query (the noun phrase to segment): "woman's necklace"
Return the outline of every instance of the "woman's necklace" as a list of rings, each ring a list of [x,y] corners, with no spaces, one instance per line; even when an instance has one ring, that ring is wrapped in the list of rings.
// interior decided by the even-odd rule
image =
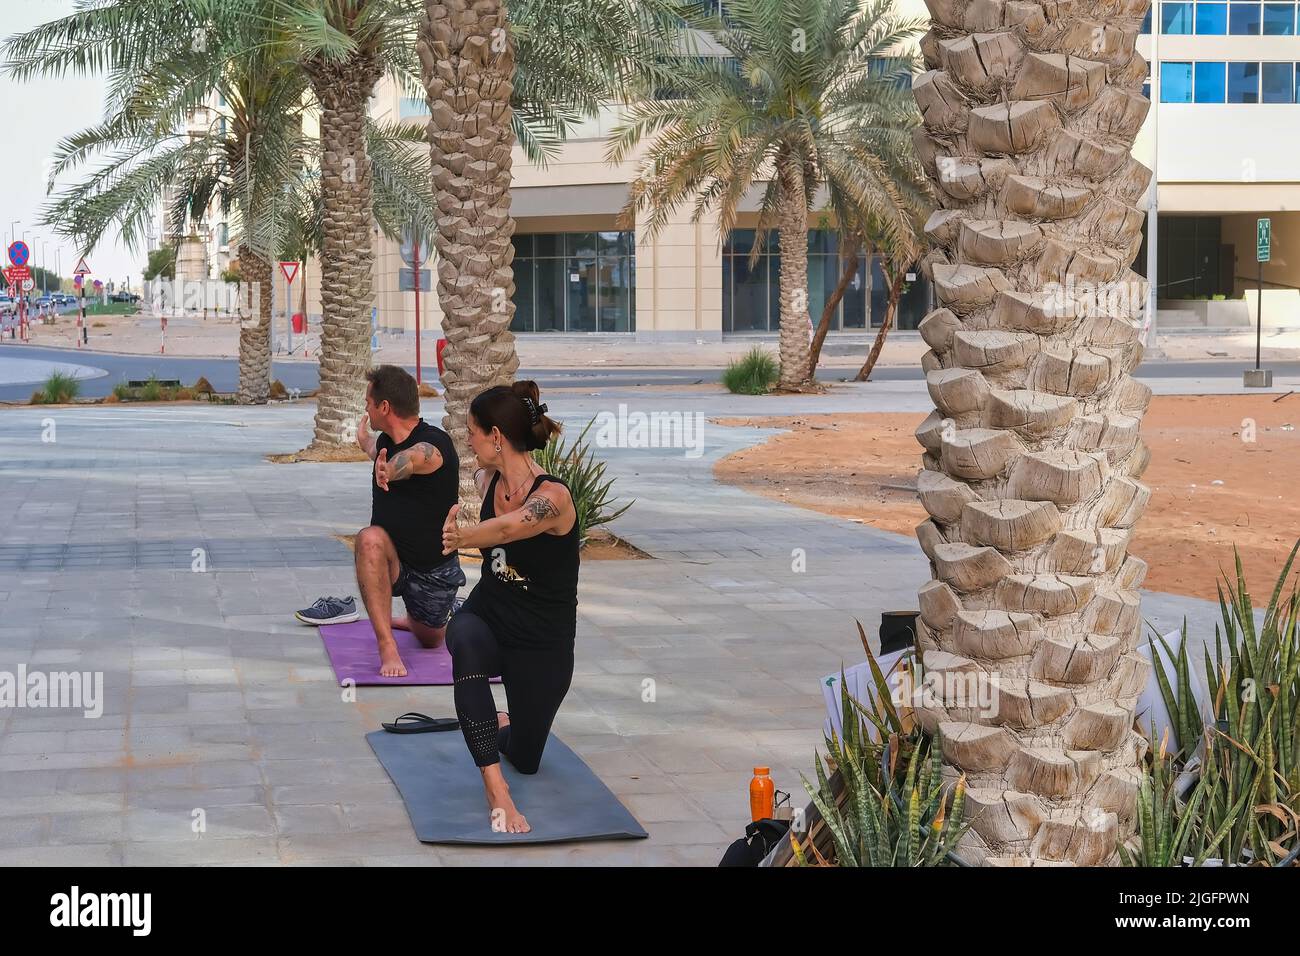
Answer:
[[[530,472],[529,476],[515,488],[513,492],[508,492],[504,494],[504,499],[508,502],[512,500],[513,495],[516,495],[521,488],[532,478],[536,477]]]

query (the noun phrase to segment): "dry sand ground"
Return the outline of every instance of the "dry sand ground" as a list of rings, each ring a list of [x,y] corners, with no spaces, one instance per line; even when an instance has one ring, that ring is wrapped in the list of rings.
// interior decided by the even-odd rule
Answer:
[[[1263,605],[1300,530],[1300,432],[1284,426],[1300,425],[1300,394],[1228,396],[1164,396],[1154,398],[1141,430],[1153,460],[1142,480],[1152,488],[1152,498],[1129,550],[1150,564],[1146,585],[1151,590],[1214,599],[1221,569],[1232,571],[1234,543],[1239,550],[1256,605]],[[912,434],[923,414],[848,414],[718,420],[719,424],[792,428],[762,444],[724,458],[715,465],[716,478],[761,494],[825,513],[857,519],[884,530],[908,534],[927,516],[912,492],[888,486],[912,486],[920,466],[920,448]],[[1244,441],[1243,420],[1254,420],[1255,442]]]

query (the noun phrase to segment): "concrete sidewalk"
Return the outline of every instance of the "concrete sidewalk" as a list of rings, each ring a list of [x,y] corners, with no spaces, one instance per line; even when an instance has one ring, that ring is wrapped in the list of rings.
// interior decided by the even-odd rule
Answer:
[[[363,736],[403,710],[451,714],[452,688],[359,688],[356,703],[344,703],[315,630],[295,623],[290,613],[324,594],[356,594],[349,552],[332,535],[355,531],[369,516],[366,464],[270,465],[262,455],[302,447],[314,411],[309,404],[270,407],[13,409],[0,414],[0,525],[0,669],[103,671],[104,715],[25,708],[0,710],[0,864],[714,864],[747,822],[746,786],[754,764],[770,764],[777,786],[805,802],[798,774],[810,773],[824,715],[818,679],[863,657],[853,620],[873,633],[881,610],[912,607],[928,568],[913,540],[757,497],[711,479],[715,459],[771,436],[773,430],[706,427],[700,455],[683,448],[602,448],[620,496],[637,502],[613,529],[655,560],[584,562],[581,581],[576,675],[555,729],[621,797],[650,833],[649,841],[500,849],[433,847],[416,842],[400,799]],[[598,411],[667,411],[700,416],[927,409],[923,382],[838,387],[825,395],[782,400],[697,391],[647,394],[645,390],[555,395],[548,404],[575,431]],[[1216,608],[1203,601],[1148,594],[1143,612],[1163,631],[1188,617],[1195,638],[1211,635]],[[441,403],[426,400],[425,418],[439,421]],[[192,830],[197,809],[205,812],[206,833]],[[53,420],[56,441],[41,441]]]

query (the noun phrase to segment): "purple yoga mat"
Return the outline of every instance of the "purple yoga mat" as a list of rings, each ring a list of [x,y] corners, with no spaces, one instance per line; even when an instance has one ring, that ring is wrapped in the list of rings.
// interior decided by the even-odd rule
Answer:
[[[380,665],[375,635],[369,620],[318,627],[332,665],[341,687],[346,679],[350,679],[357,685],[449,685],[453,683],[452,660],[444,645],[431,650],[422,647],[412,633],[404,630],[394,630],[394,637],[408,673],[405,677],[396,678],[379,676]]]

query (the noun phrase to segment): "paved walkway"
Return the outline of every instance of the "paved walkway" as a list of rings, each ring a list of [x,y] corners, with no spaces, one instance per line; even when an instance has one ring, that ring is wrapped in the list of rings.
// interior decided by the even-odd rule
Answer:
[[[747,821],[746,784],[755,763],[771,764],[777,785],[803,802],[798,773],[809,773],[824,721],[818,678],[862,657],[853,619],[872,632],[881,610],[912,607],[927,567],[913,540],[761,498],[712,481],[712,461],[773,432],[708,426],[699,458],[680,448],[603,448],[619,494],[638,500],[615,530],[656,560],[586,562],[582,571],[576,677],[555,729],[619,795],[652,835],[649,841],[503,849],[430,847],[415,841],[401,801],[363,736],[403,710],[452,713],[451,688],[360,688],[356,703],[344,703],[316,633],[289,615],[321,594],[355,593],[348,552],[332,535],[354,531],[369,515],[366,465],[270,465],[262,455],[299,448],[310,431],[311,405],[260,407],[12,409],[0,413],[0,669],[91,670],[104,673],[104,715],[25,708],[0,710],[0,864],[390,863],[713,864]],[[548,403],[574,431],[601,409],[719,415],[927,409],[922,382],[839,387],[829,395],[782,400],[697,392],[557,394]],[[1149,594],[1143,611],[1164,631],[1188,616],[1195,635],[1211,634],[1215,609],[1207,602]],[[207,832],[197,835],[190,824],[198,808],[206,814]],[[1193,384],[1168,379],[1159,388],[1196,390]],[[643,701],[644,680],[655,681],[655,701]],[[426,403],[426,418],[440,419],[440,403]]]

